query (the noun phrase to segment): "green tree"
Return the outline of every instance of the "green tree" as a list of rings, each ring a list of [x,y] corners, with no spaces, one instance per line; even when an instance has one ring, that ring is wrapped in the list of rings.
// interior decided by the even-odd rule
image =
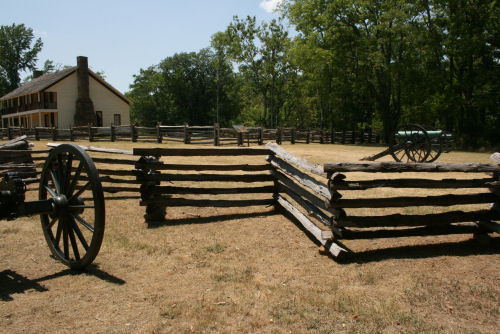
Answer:
[[[22,71],[35,69],[38,54],[41,50],[43,44],[40,38],[34,40],[33,30],[27,27],[23,24],[19,25],[14,24],[10,25],[0,26],[0,90],[0,96],[18,87],[21,81],[20,74]]]
[[[133,119],[144,125],[153,125],[159,121],[165,124],[179,124],[185,122],[190,124],[201,125],[213,124],[216,120],[217,95],[219,96],[220,118],[221,124],[227,124],[232,120],[236,118],[239,111],[239,104],[238,95],[231,91],[238,91],[238,86],[233,74],[229,63],[222,63],[216,68],[216,55],[208,49],[204,49],[197,53],[180,53],[166,58],[157,65],[152,66],[145,70],[141,70],[139,74],[134,76],[134,83],[130,86],[131,90],[126,94],[134,103],[131,111]],[[217,72],[220,81],[225,83],[217,94],[218,83]]]
[[[264,23],[257,25],[255,17],[248,16],[243,20],[235,16],[224,33],[229,37],[229,53],[238,66],[238,70],[255,93],[251,95],[259,94],[262,100],[263,113],[260,123],[272,127],[276,126],[279,119],[279,113],[284,101],[284,89],[289,66],[287,57],[290,44],[290,39],[281,22],[274,19],[269,23]]]

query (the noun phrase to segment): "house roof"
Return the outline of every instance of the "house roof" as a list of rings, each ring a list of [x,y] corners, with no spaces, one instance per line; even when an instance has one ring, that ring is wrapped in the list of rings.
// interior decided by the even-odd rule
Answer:
[[[45,74],[26,83],[16,89],[5,95],[0,98],[0,102],[1,101],[16,97],[44,91],[75,72],[76,72],[77,68],[76,66],[59,71]],[[89,75],[104,86],[111,91],[121,99],[130,105],[132,103],[129,99],[104,80],[89,69]]]

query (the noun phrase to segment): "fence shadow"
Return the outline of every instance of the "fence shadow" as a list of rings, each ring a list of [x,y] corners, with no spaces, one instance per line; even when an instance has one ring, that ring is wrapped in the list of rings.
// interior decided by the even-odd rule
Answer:
[[[342,264],[358,263],[359,264],[384,261],[394,259],[420,259],[437,257],[442,256],[457,256],[461,257],[477,255],[481,255],[500,254],[500,237],[492,237],[487,245],[480,244],[477,240],[472,239],[458,242],[446,242],[434,244],[428,244],[405,246],[392,247],[380,249],[363,251],[348,255],[344,258],[336,261]]]
[[[164,226],[186,225],[195,224],[201,224],[214,223],[228,221],[238,219],[243,219],[261,217],[267,217],[279,214],[275,211],[272,210],[268,211],[263,211],[247,213],[223,214],[204,217],[195,216],[189,217],[185,217],[177,219],[167,219],[162,221],[148,222],[148,228],[156,228]]]
[[[76,276],[80,275],[93,276],[112,284],[122,285],[126,283],[125,281],[100,269],[95,265],[90,265],[83,271],[77,271],[68,268],[56,273],[33,279],[31,279],[11,270],[5,270],[0,272],[0,301],[10,301],[14,299],[10,296],[17,293],[23,293],[29,290],[34,290],[40,292],[50,291],[39,283],[64,276]]]

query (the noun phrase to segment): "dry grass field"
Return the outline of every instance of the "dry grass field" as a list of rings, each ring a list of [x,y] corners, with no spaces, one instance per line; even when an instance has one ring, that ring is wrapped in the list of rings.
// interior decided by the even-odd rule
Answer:
[[[359,254],[343,264],[318,253],[318,246],[291,221],[269,207],[224,209],[183,207],[167,209],[168,222],[149,227],[143,220],[144,207],[140,207],[137,199],[106,201],[106,229],[102,248],[93,265],[84,272],[71,271],[51,258],[37,217],[0,222],[0,332],[5,333],[498,333],[500,329],[500,238],[494,235],[489,245],[480,245],[468,235],[349,241],[347,245]],[[305,144],[285,145],[284,149],[314,162],[337,161],[357,161],[364,156],[378,152],[381,147]],[[441,157],[440,162],[489,162],[487,153],[452,152]],[[95,146],[123,148],[158,146],[154,143],[91,143]],[[46,142],[35,142],[35,148],[44,148]],[[242,163],[236,159],[224,158],[227,162]],[[165,148],[174,144],[160,144]]]

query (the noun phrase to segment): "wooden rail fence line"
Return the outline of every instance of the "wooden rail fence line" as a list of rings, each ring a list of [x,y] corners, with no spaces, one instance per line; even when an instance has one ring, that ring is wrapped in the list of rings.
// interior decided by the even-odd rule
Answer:
[[[295,143],[348,144],[381,144],[381,137],[370,129],[360,129],[347,131],[312,129],[297,129],[293,127],[282,127],[274,129],[267,129],[260,127],[247,127],[244,132],[239,132],[232,128],[221,128],[217,123],[212,126],[166,125],[159,123],[154,127],[145,127],[134,124],[117,126],[112,124],[108,127],[81,126],[65,129],[54,127],[37,127],[33,128],[15,127],[0,128],[0,141],[4,138],[11,139],[25,134],[29,139],[35,140],[48,139],[54,141],[68,141],[87,140],[91,142],[106,141],[130,141],[135,142],[139,141],[163,143],[174,142],[181,142],[187,144],[210,144],[216,146],[230,145],[239,146],[261,145],[265,142],[271,141],[281,144],[285,142]]]
[[[299,224],[333,256],[339,258],[352,252],[341,240],[469,233],[477,236],[500,231],[500,153],[492,154],[493,164],[460,164],[388,163],[372,162],[346,163],[328,162],[321,165],[311,163],[286,151],[275,143],[268,143],[265,148],[135,148],[131,150],[110,149],[92,146],[82,146],[93,158],[98,168],[104,191],[109,194],[108,199],[140,198],[139,204],[145,207],[145,220],[149,223],[165,220],[167,206],[220,207],[238,207],[272,205]],[[14,141],[4,145],[0,159],[4,157],[7,161],[0,163],[0,173],[11,170],[23,171],[28,168],[26,179],[35,182],[48,150],[13,149],[18,144]],[[169,158],[176,157],[212,157],[237,156],[242,158],[262,156],[262,162],[229,164],[221,162],[201,164],[187,164],[169,163]],[[382,211],[380,215],[355,215],[358,209],[387,209],[389,208],[417,208],[419,214]],[[216,196],[233,194],[260,194],[250,199],[222,198]],[[188,195],[208,195],[209,199],[193,199]],[[406,177],[408,172],[422,174],[422,178]],[[416,188],[425,193],[419,197]],[[49,143],[48,147],[55,147],[58,143]],[[223,183],[214,187],[213,182]],[[440,193],[431,194],[436,188]],[[379,195],[389,193],[394,196]]]

